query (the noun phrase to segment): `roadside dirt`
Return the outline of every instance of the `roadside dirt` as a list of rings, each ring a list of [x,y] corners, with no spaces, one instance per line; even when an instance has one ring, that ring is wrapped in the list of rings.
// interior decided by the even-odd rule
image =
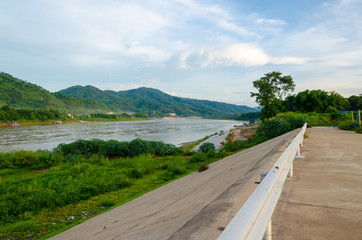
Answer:
[[[258,127],[258,125],[255,125],[251,126],[238,126],[232,130],[233,135],[233,139],[234,141],[239,140],[246,140],[253,136],[256,132]]]

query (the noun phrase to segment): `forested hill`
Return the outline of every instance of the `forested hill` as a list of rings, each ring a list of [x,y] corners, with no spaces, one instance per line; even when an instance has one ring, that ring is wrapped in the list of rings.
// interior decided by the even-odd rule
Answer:
[[[115,111],[133,112],[138,111],[146,113],[151,116],[166,115],[170,113],[175,113],[180,116],[196,116],[211,117],[237,113],[254,112],[259,110],[250,107],[205,100],[199,100],[172,96],[156,89],[142,87],[137,89],[116,92],[107,90],[103,91],[92,86],[74,86],[60,91],[61,93],[70,95],[79,99],[91,99],[106,105]]]
[[[104,91],[92,86],[74,86],[55,93],[50,92],[37,85],[18,79],[6,73],[0,73],[0,107],[6,105],[13,108],[22,109],[57,109],[65,112],[86,114],[100,112],[106,113],[111,111],[116,113],[127,112],[141,112],[146,113],[151,117],[167,116],[170,113],[175,113],[180,116],[224,117],[223,116],[237,113],[254,112],[259,110],[245,106],[242,106],[212,101],[183,98],[172,96],[155,89],[149,88],[142,88],[125,91]]]
[[[109,107],[104,104],[89,100],[80,100],[68,95],[60,93],[52,93],[36,85],[16,78],[6,73],[1,72],[0,75],[0,107],[6,105],[14,108],[31,109],[57,109],[74,113],[77,112],[101,112],[110,111]]]

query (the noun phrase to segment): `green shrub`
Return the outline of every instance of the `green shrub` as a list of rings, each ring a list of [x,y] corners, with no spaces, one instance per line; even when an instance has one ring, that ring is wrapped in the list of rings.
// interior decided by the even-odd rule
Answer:
[[[197,153],[195,154],[191,157],[189,161],[190,163],[194,163],[205,162],[208,158],[206,154],[202,153]]]
[[[137,179],[142,178],[142,176],[143,174],[138,170],[134,168],[132,168],[128,170],[127,176],[131,178]]]
[[[362,127],[360,126],[356,126],[355,129],[354,129],[356,133],[362,133]]]
[[[102,200],[99,204],[100,206],[109,207],[116,205],[115,204],[115,202],[111,200],[107,199]]]
[[[34,232],[38,231],[40,228],[34,221],[28,220],[29,221],[24,221],[16,223],[10,226],[8,230],[9,230],[9,232],[17,233],[21,233]]]
[[[202,143],[201,146],[200,146],[198,151],[201,153],[215,153],[215,146],[214,144],[209,142],[204,142],[206,143]]]
[[[242,140],[238,140],[234,142],[228,142],[224,145],[223,150],[227,152],[234,152],[240,150],[244,148],[246,148],[246,147],[248,143],[247,139],[246,141]]]
[[[353,129],[353,123],[355,123],[351,120],[345,120],[347,121],[343,121],[339,122],[338,127],[340,129],[345,130],[349,130]]]
[[[137,138],[138,139],[135,139],[130,142],[129,143],[129,155],[130,157],[134,157],[143,154],[150,153],[151,151],[151,149],[148,143],[145,141],[141,139]]]
[[[164,181],[168,181],[173,179],[179,175],[183,175],[181,174],[185,173],[185,170],[179,167],[173,166],[168,166],[166,171],[164,172],[160,175],[160,179]]]
[[[198,172],[201,172],[207,170],[209,168],[208,164],[204,163],[200,163],[199,165]]]

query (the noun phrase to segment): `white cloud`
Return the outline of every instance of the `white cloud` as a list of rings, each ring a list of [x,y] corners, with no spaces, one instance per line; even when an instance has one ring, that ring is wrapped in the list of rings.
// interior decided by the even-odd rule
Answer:
[[[241,35],[245,35],[249,36],[250,35],[255,35],[243,27],[241,27],[237,25],[236,24],[225,20],[222,20],[218,22],[218,25],[223,28],[234,33]]]
[[[128,50],[127,48],[127,53],[131,54],[132,55],[146,56],[149,60],[156,62],[162,62],[168,60],[170,57],[170,53],[167,53],[160,49],[153,46],[140,45],[139,43],[132,43]]]
[[[179,95],[174,92],[167,92],[169,91],[165,92],[169,95],[173,96],[177,96]]]
[[[215,48],[210,48],[208,49],[204,48],[193,51],[187,51],[180,54],[179,61],[179,67],[183,68],[194,67],[204,67],[216,65],[222,65],[231,66],[233,65],[249,67],[252,66],[260,66],[270,64],[303,64],[308,60],[304,58],[292,57],[272,57],[266,54],[263,49],[253,44],[247,43],[237,43],[225,47]]]
[[[268,19],[260,18],[255,21],[259,24],[275,25],[285,25],[286,23],[285,21],[278,19]]]
[[[114,83],[101,83],[103,84],[98,84],[94,86],[102,90],[107,90],[120,91],[132,89],[136,89],[141,87],[143,86],[139,83],[124,84]]]

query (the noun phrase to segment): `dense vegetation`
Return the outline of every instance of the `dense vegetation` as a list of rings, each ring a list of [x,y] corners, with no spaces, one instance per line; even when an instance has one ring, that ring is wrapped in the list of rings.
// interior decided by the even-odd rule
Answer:
[[[1,72],[0,75],[0,106],[7,105],[14,108],[33,109],[58,109],[63,112],[64,111],[73,113],[78,112],[108,112],[112,110],[109,107],[101,103],[98,103],[92,100],[80,100],[68,95],[60,93],[52,93],[36,85],[16,78],[8,74]]]
[[[262,113],[258,112],[250,112],[248,113],[238,113],[228,116],[225,117],[225,119],[231,119],[247,121],[250,120],[256,120],[260,118],[260,114]]]
[[[358,96],[353,95],[348,98],[348,99],[350,106],[350,110],[361,110],[362,108],[362,94],[361,94]]]
[[[351,105],[348,99],[346,99],[339,94],[335,92],[327,92],[320,90],[306,90],[295,95],[288,96],[283,103],[282,109],[285,111],[303,112],[304,113],[311,112],[315,112],[322,113],[327,112],[331,113],[340,110],[347,110],[351,108]],[[358,109],[352,109],[357,111]]]
[[[246,106],[242,106],[212,101],[183,98],[172,96],[164,93],[156,89],[142,87],[142,88],[125,91],[121,91],[117,92],[113,91],[103,91],[91,86],[75,86],[61,91],[59,92],[70,95],[78,99],[91,99],[101,103],[105,104],[113,109],[119,108],[123,111],[138,111],[146,113],[150,116],[154,116],[158,117],[167,115],[170,113],[175,113],[179,116],[191,116],[214,117],[219,117],[228,114],[251,112],[257,112],[258,110]]]
[[[0,154],[0,238],[14,238],[21,239],[36,238],[48,233],[65,227],[88,218],[114,205],[120,204],[171,180],[196,170],[203,171],[207,169],[207,164],[224,156],[225,153],[215,151],[215,147],[205,144],[200,147],[200,152],[193,156],[172,145],[161,142],[147,141],[136,139],[130,142],[120,142],[113,140],[105,141],[94,139],[92,140],[81,140],[68,144],[61,144],[52,151],[18,151]]]
[[[54,121],[66,121],[70,122],[75,121],[112,121],[135,120],[148,119],[148,115],[144,113],[135,113],[130,115],[125,113],[119,114],[115,114],[95,113],[87,115],[84,114],[80,115],[70,115],[62,113],[58,110],[54,109],[18,109],[12,108],[8,106],[2,106],[0,109],[0,123],[10,123],[14,121],[18,121],[20,123],[35,123],[39,122],[44,123]]]
[[[54,93],[52,93],[34,84],[23,81],[5,73],[0,73],[0,106],[7,105],[14,108],[37,109],[58,109],[62,112],[90,114],[92,112],[100,112],[104,113],[112,111],[116,113],[129,112],[142,112],[147,114],[151,117],[160,117],[167,116],[171,113],[175,113],[179,116],[184,116],[219,117],[235,113],[256,112],[257,110],[246,106],[242,106],[212,101],[183,98],[172,96],[155,89],[147,88],[142,88],[125,91],[103,91],[97,88],[90,86],[76,86]]]

